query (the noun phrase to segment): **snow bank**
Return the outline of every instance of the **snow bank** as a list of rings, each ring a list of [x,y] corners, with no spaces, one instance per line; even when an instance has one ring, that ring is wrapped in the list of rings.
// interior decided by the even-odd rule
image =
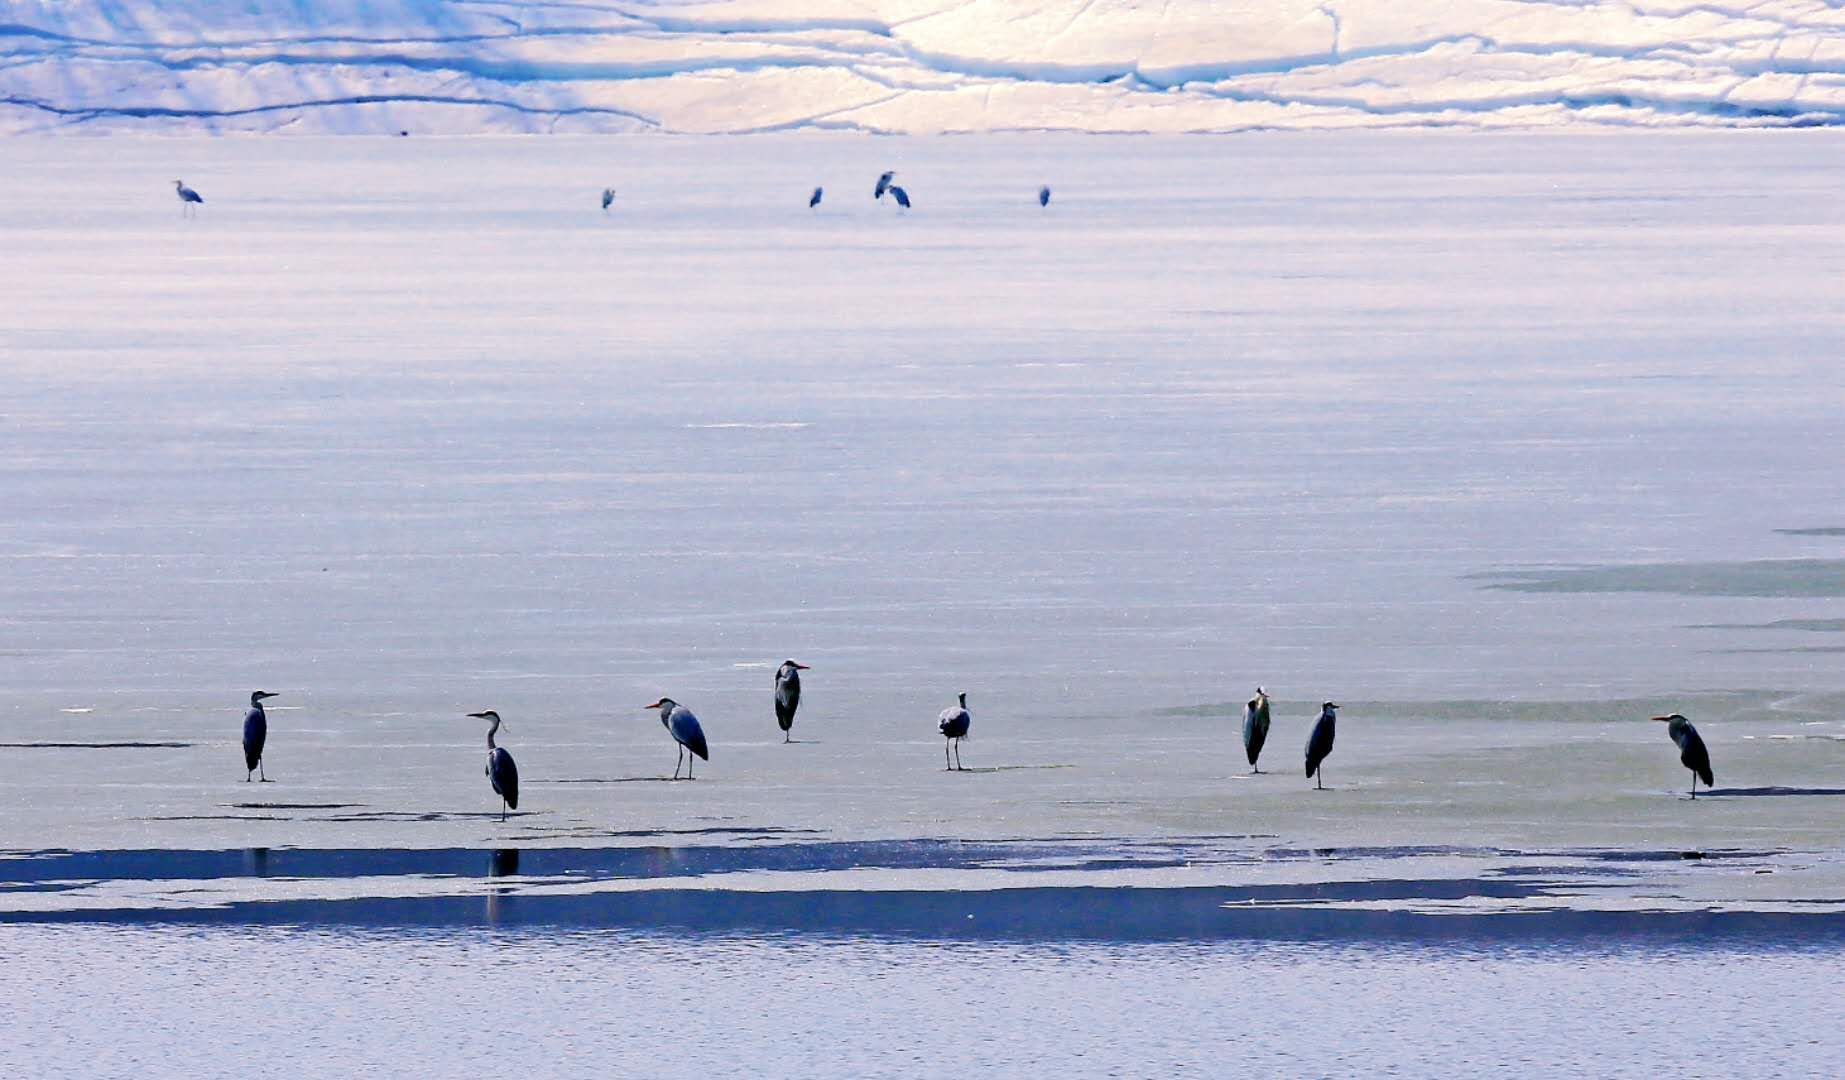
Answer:
[[[194,0],[133,4],[80,0],[0,0],[0,131],[283,131],[316,133],[628,131],[746,132],[807,127],[910,133],[1036,129],[1138,132],[1386,126],[1837,124],[1845,114],[1845,11],[1816,0],[1718,4],[1679,0],[1163,0],[874,0],[514,3],[491,0],[346,0],[309,4]]]

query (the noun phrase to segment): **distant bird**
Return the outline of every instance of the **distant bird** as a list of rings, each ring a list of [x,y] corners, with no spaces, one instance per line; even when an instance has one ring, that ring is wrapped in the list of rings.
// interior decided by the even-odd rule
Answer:
[[[800,664],[789,658],[781,664],[775,676],[774,702],[777,721],[785,736],[785,742],[791,742],[791,729],[800,700],[801,688],[800,671],[810,670],[809,666]]]
[[[1243,740],[1249,764],[1255,774],[1261,772],[1257,763],[1269,732],[1270,722],[1269,698],[1262,688],[1258,687],[1253,698],[1247,701],[1243,726]]]
[[[1707,749],[1696,728],[1682,715],[1674,713],[1669,715],[1651,717],[1656,721],[1668,723],[1668,734],[1680,749],[1680,762],[1692,772],[1691,798],[1695,799],[1697,781],[1701,778],[1708,789],[1714,785],[1714,777]]]
[[[1041,187],[1038,193],[1038,200],[1041,207],[1047,207],[1051,197],[1051,190],[1047,185]]]
[[[823,196],[823,187],[816,187],[813,191],[808,204],[810,210],[815,208],[821,203]]]
[[[177,178],[174,182],[177,196],[181,203],[182,209],[182,216],[185,216],[204,201],[200,195]]]
[[[893,184],[889,189],[890,194],[894,197],[899,206],[904,210],[911,208],[911,201],[904,188]]]
[[[1336,711],[1340,706],[1327,701],[1322,707],[1322,712],[1312,728],[1305,750],[1305,775],[1316,779],[1316,789],[1323,789],[1323,778],[1322,763],[1332,752],[1335,734]]]
[[[506,749],[496,747],[495,735],[503,723],[496,711],[488,710],[468,715],[472,718],[489,720],[490,724],[487,735],[488,754],[485,771],[494,792],[503,798],[502,821],[506,820],[508,807],[515,810],[518,806],[518,773],[513,758]]]
[[[874,191],[874,199],[881,200],[886,191],[890,189],[895,174],[895,170],[889,170],[882,173],[879,178]]]
[[[610,207],[615,198],[615,190],[612,188],[606,188],[602,190],[600,203],[602,210],[606,212]]]
[[[688,779],[693,779],[691,761],[685,756],[688,750],[696,757],[708,760],[708,750],[706,740],[697,718],[690,710],[668,698],[664,697],[644,708],[660,710],[660,720],[680,747],[673,780],[679,779],[679,768],[683,763]]]
[[[267,731],[266,716],[262,701],[278,694],[259,690],[250,694],[250,707],[243,722],[242,743],[247,772],[246,782],[250,781],[249,772],[258,772],[260,782],[268,782],[262,771],[262,760]]]
[[[962,770],[958,751],[959,741],[967,737],[971,726],[971,716],[966,706],[966,691],[958,694],[959,705],[942,710],[939,716],[939,731],[946,738],[945,747],[945,770]],[[953,765],[948,766],[950,745],[954,748]]]

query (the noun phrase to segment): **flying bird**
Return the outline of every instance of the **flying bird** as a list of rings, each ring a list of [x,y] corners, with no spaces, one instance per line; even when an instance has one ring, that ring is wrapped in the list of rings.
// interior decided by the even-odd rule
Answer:
[[[1707,749],[1696,728],[1682,715],[1674,713],[1664,716],[1654,716],[1652,720],[1668,723],[1668,734],[1679,748],[1681,764],[1692,772],[1691,798],[1695,800],[1697,780],[1702,779],[1708,789],[1714,785],[1714,777]]]
[[[267,735],[266,715],[262,702],[278,694],[259,690],[250,694],[250,706],[244,721],[242,736],[242,746],[246,763],[246,782],[250,781],[249,772],[257,772],[261,782],[268,782],[262,771],[262,758]]]
[[[1316,789],[1323,789],[1323,778],[1322,763],[1332,752],[1335,734],[1336,711],[1340,706],[1327,701],[1322,707],[1322,712],[1312,728],[1305,752],[1305,775],[1316,779]]]
[[[615,190],[612,188],[606,188],[602,190],[600,202],[601,209],[606,212],[610,207],[615,198]]]
[[[177,178],[174,182],[176,194],[181,204],[183,217],[204,201],[200,195]]]
[[[968,736],[971,725],[971,716],[966,706],[966,691],[958,694],[959,705],[942,710],[939,716],[938,729],[945,738],[945,771],[962,770],[958,750],[960,741]],[[950,745],[954,748],[953,765],[948,765]]]
[[[644,708],[659,709],[661,721],[679,747],[679,757],[673,778],[678,781],[680,765],[686,768],[686,779],[693,779],[691,761],[685,756],[688,750],[696,757],[708,760],[708,747],[697,717],[690,710],[668,698],[663,697]]]
[[[887,170],[880,175],[874,191],[874,199],[880,200],[890,188],[895,174],[895,170]]]
[[[789,658],[781,664],[775,676],[774,704],[777,721],[785,736],[785,742],[791,742],[791,729],[800,700],[801,688],[800,671],[811,669]]]
[[[1254,773],[1261,773],[1257,763],[1267,737],[1270,725],[1270,710],[1268,697],[1262,688],[1258,687],[1253,698],[1246,703],[1242,734],[1249,765]]]
[[[1041,187],[1038,193],[1038,201],[1041,207],[1047,207],[1051,197],[1051,190],[1047,185]]]
[[[808,204],[810,210],[815,208],[821,203],[823,196],[823,188],[817,186],[813,191]]]
[[[893,184],[888,190],[902,209],[907,211],[911,206],[911,201],[904,188]]]
[[[485,770],[493,791],[503,799],[502,821],[506,820],[508,809],[516,809],[518,805],[518,773],[513,758],[507,750],[496,746],[495,735],[503,723],[496,711],[488,710],[468,715],[472,718],[489,720],[490,724],[487,735],[488,754]]]

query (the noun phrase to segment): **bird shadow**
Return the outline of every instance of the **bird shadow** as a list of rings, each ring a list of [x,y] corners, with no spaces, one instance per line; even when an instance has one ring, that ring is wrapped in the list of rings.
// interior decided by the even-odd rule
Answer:
[[[527,781],[529,785],[558,784],[611,784],[645,782],[672,782],[673,778],[665,776],[635,776],[627,777],[599,778],[595,777],[583,778],[567,778],[536,780]]]
[[[365,804],[327,803],[281,803],[259,802],[237,802],[223,805],[232,809],[306,810],[314,810],[355,809],[360,808]]]
[[[1845,788],[1788,787],[1778,786],[1708,789],[1699,792],[1699,797],[1784,797],[1845,796]]]
[[[1017,771],[1049,770],[1074,768],[1074,764],[1047,764],[1045,765],[1019,765],[984,767],[967,767],[943,771],[979,774],[988,774]]]

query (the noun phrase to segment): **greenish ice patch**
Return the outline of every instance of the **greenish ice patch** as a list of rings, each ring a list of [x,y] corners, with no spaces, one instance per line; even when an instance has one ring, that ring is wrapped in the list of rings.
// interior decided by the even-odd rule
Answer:
[[[1486,581],[1484,588],[1531,593],[1596,593],[1639,592],[1699,596],[1790,598],[1845,596],[1845,559],[1783,559],[1723,562],[1657,563],[1498,571],[1469,575],[1469,579]]]
[[[1690,625],[1689,629],[1734,630],[1784,630],[1835,633],[1845,631],[1845,619],[1790,618],[1761,623],[1715,623]]]

